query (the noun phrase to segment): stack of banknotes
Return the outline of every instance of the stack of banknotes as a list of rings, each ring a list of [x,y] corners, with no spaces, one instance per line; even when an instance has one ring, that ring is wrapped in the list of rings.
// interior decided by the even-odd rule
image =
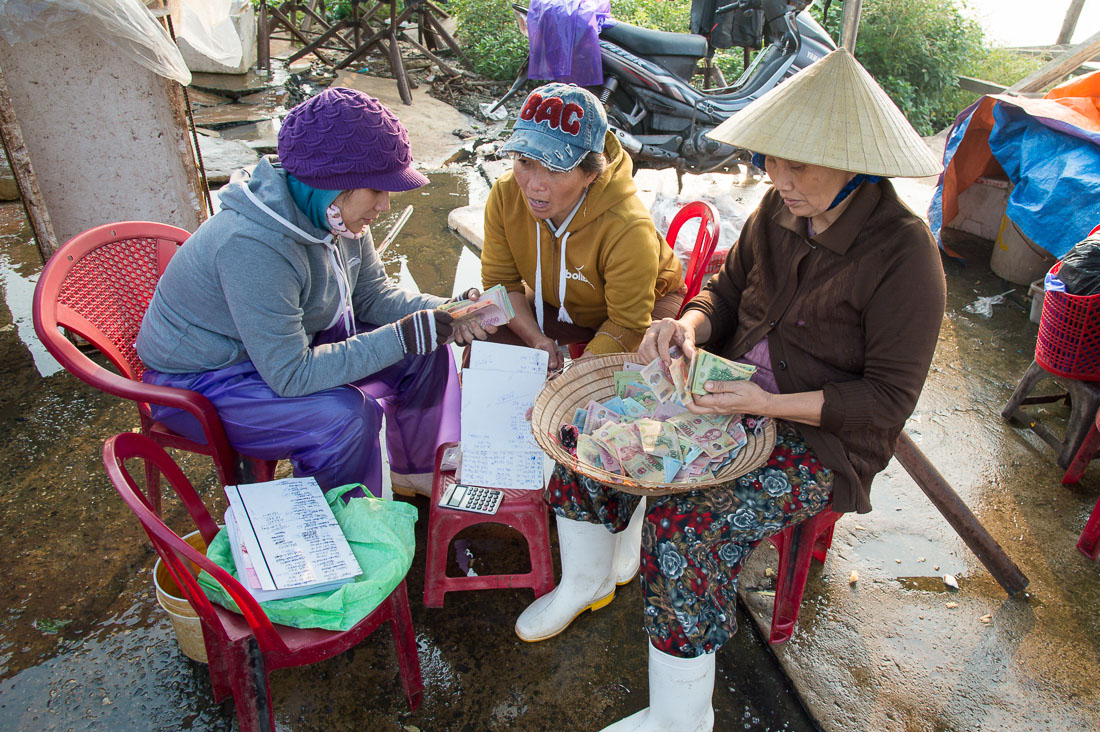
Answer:
[[[601,403],[592,400],[585,407],[576,409],[572,421],[577,433],[577,460],[609,472],[649,482],[673,483],[709,480],[735,458],[748,439],[746,430],[761,431],[765,419],[740,415],[694,415],[685,408],[693,394],[705,394],[705,381],[748,379],[756,367],[732,362],[698,349],[690,361],[679,352],[668,367],[659,358],[646,365],[626,363],[623,369],[614,373],[616,396]]]
[[[465,320],[476,320],[483,326],[499,326],[508,323],[515,315],[507,292],[503,286],[495,285],[482,293],[476,301],[463,300],[443,305],[439,309],[449,313],[456,321]]]

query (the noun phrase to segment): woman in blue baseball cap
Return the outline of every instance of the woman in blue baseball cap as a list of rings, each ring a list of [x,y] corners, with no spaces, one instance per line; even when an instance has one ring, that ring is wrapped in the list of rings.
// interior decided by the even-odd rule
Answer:
[[[536,89],[527,97],[503,151],[512,154],[514,169],[495,182],[486,204],[482,278],[484,288],[500,284],[508,290],[516,315],[506,328],[501,328],[490,340],[543,349],[549,353],[551,369],[562,366],[561,345],[585,343],[584,356],[635,351],[652,321],[677,315],[684,296],[682,266],[654,225],[648,210],[636,194],[632,162],[609,129],[600,100],[581,87],[553,82]],[[638,506],[628,527],[613,536],[600,526],[557,516],[564,577],[556,589],[540,598],[517,618],[516,632],[523,641],[539,641],[560,633],[581,611],[603,607],[613,599],[616,585],[628,583],[638,571],[643,504]]]

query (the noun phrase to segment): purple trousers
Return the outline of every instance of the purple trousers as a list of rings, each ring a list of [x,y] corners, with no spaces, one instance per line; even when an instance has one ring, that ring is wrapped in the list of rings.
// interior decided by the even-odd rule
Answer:
[[[143,375],[144,382],[196,391],[210,399],[223,423],[230,444],[241,454],[264,460],[290,459],[296,476],[314,476],[324,490],[351,483],[362,483],[377,497],[382,491],[382,465],[379,436],[385,414],[387,422],[387,446],[391,470],[404,474],[433,472],[436,447],[441,443],[460,439],[460,391],[454,359],[446,346],[424,356],[410,355],[393,365],[350,384],[299,397],[280,397],[267,385],[250,360],[210,372],[171,374],[149,370]],[[177,409],[151,405],[153,418],[189,439],[206,442],[197,422],[189,414]],[[314,346],[346,339],[342,324],[316,336]],[[376,327],[357,322],[360,333]]]

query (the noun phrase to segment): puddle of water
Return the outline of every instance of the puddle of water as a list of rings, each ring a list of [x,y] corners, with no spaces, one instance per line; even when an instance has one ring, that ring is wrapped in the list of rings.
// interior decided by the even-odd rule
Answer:
[[[39,375],[48,376],[62,369],[46,350],[34,332],[32,314],[33,293],[43,265],[21,203],[0,204],[0,284],[9,313],[0,326],[0,332],[5,333],[12,329],[18,339],[0,338],[0,373],[9,378],[15,378],[11,371],[13,365],[23,363],[28,352]]]
[[[407,206],[413,206],[413,213],[383,255],[387,273],[402,286],[417,291],[450,297],[460,293],[471,287],[481,287],[480,272],[480,254],[447,227],[447,217],[451,210],[469,204],[469,184],[466,174],[447,171],[428,172],[430,183],[413,191],[391,195],[391,210],[379,218],[372,227],[376,243],[381,243]]]

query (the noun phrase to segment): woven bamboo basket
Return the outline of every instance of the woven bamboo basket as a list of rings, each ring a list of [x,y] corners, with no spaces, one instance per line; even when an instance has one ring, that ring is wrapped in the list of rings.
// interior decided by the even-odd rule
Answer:
[[[562,424],[571,422],[575,409],[584,407],[591,399],[601,403],[615,396],[614,372],[622,369],[624,362],[639,362],[635,354],[620,353],[574,361],[562,374],[547,383],[537,397],[533,406],[531,423],[534,439],[552,459],[590,478],[636,495],[666,495],[697,490],[727,483],[764,464],[774,448],[776,437],[775,420],[768,420],[761,435],[749,434],[747,443],[733,460],[714,476],[689,482],[670,483],[642,481],[610,472],[580,461],[561,446],[557,436]]]

